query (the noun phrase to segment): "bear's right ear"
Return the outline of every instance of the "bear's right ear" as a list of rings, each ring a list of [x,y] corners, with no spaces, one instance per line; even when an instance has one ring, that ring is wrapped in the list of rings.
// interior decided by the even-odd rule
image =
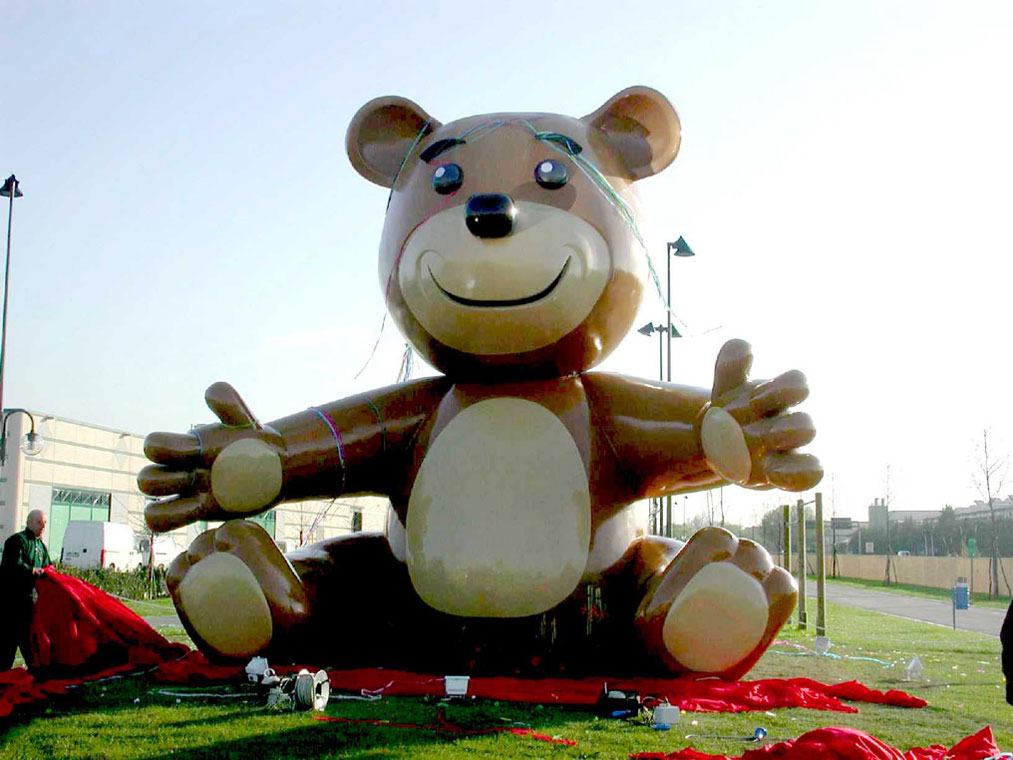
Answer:
[[[401,168],[408,152],[417,141],[441,125],[411,100],[394,96],[387,96],[372,100],[360,108],[351,121],[346,136],[346,148],[353,167],[366,179],[385,187],[391,187]]]

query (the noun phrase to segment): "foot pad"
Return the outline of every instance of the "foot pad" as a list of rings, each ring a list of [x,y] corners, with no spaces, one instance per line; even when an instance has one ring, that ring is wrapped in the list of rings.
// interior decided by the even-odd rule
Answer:
[[[665,618],[662,634],[668,652],[684,667],[695,672],[719,673],[739,662],[760,643],[768,622],[769,604],[761,584],[752,576],[730,562],[715,562],[700,569],[676,598]]]
[[[207,556],[191,567],[178,588],[178,603],[193,627],[209,646],[221,654],[231,657],[247,657],[261,652],[271,640],[273,629],[271,614],[266,598],[254,574],[244,562],[232,554],[217,553]]]

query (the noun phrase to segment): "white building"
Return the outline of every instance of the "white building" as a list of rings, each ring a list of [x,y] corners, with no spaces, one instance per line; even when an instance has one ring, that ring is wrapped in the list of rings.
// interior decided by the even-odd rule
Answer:
[[[48,526],[44,538],[54,562],[59,560],[66,524],[71,520],[110,521],[129,524],[139,538],[148,532],[142,514],[149,499],[137,489],[137,474],[148,462],[143,453],[143,435],[73,421],[32,410],[37,432],[46,443],[42,453],[28,457],[19,445],[31,426],[28,415],[14,411],[7,420],[6,461],[0,469],[0,542],[24,528],[29,510],[40,509],[47,517]],[[256,518],[286,551],[307,543],[359,531],[384,531],[390,503],[376,496],[286,503]],[[203,522],[170,533],[182,550],[208,525]]]

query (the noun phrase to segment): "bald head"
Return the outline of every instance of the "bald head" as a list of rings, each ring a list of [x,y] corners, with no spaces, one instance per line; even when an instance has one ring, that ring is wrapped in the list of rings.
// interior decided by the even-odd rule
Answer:
[[[36,509],[29,512],[26,524],[27,529],[33,533],[40,538],[46,526],[46,519],[45,514],[40,510]]]

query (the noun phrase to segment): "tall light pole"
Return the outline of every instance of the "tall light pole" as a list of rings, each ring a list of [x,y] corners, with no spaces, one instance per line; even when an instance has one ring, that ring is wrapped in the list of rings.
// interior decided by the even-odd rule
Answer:
[[[637,330],[637,332],[648,337],[656,332],[659,336],[659,380],[664,381],[663,344],[662,336],[668,334],[669,329],[675,330],[674,327],[661,324],[654,324],[650,322]],[[677,331],[674,332],[675,337],[681,337]]]
[[[667,319],[667,364],[666,381],[671,382],[672,363],[671,358],[671,345],[673,335],[678,336],[677,332],[673,334],[672,315],[671,282],[671,262],[673,256],[684,257],[691,257],[695,254],[681,235],[676,241],[667,243],[666,267],[667,273],[666,309]],[[667,536],[672,537],[672,498],[669,494],[666,498],[666,516],[668,528]]]
[[[638,329],[638,333],[649,336],[656,332],[659,334],[659,380],[671,382],[672,369],[671,354],[671,347],[672,337],[682,337],[672,323],[671,292],[671,260],[673,256],[684,257],[690,257],[696,255],[681,235],[676,241],[667,243],[666,266],[666,325],[656,325],[651,322]],[[665,526],[663,534],[672,538],[672,498],[670,494],[666,496],[666,504],[665,513],[662,521]],[[667,336],[667,367],[663,367],[662,356],[662,335]],[[685,501],[684,503],[684,533],[685,531]]]
[[[649,337],[656,332],[659,337],[659,381],[664,381],[663,347],[664,347],[662,336],[667,335],[671,336],[670,330],[676,330],[673,326],[649,322],[636,331],[645,336]],[[661,512],[659,497],[657,505],[658,509],[658,534],[669,535],[670,529],[663,528],[664,516]],[[675,336],[679,337],[678,331],[675,331]]]
[[[673,335],[672,316],[671,281],[671,261],[673,256],[684,257],[691,257],[695,254],[681,235],[676,241],[667,243],[666,267],[667,273],[667,287],[666,296],[668,337],[667,360],[667,369],[666,380],[670,383],[672,366],[671,359],[671,339]],[[669,512],[671,508],[670,497],[669,498]]]
[[[19,187],[19,182],[13,174],[5,180],[0,192],[0,196],[9,198],[9,207],[5,264],[4,275],[4,291],[2,313],[0,320],[0,415],[3,410],[3,387],[4,371],[6,364],[6,332],[10,263],[12,222],[14,199],[24,196]]]

